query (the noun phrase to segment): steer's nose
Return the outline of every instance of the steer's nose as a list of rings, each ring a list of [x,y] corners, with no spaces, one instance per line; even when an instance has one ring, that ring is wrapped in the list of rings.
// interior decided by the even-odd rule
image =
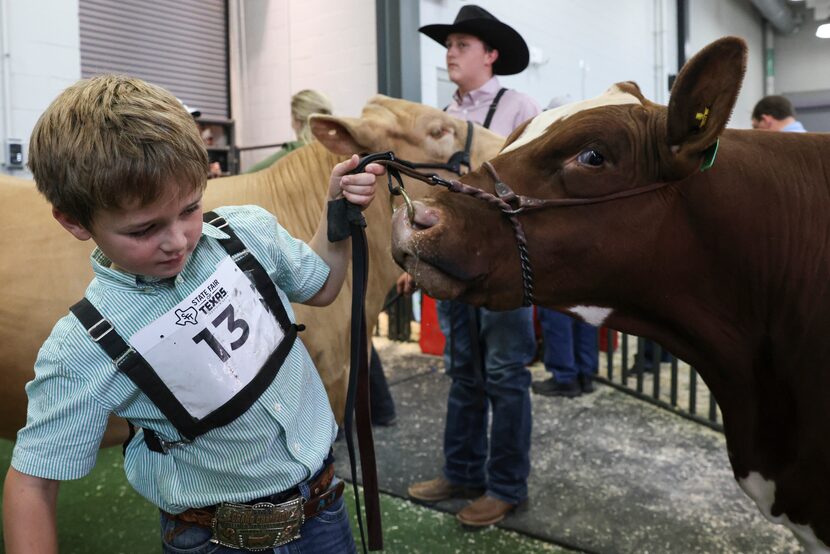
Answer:
[[[396,209],[393,215],[393,250],[400,249],[406,250],[407,246],[417,235],[430,229],[438,224],[440,220],[440,212],[437,208],[428,206],[422,202],[418,201],[412,202],[413,210],[413,217],[411,221],[408,216],[408,210],[403,205]]]
[[[413,215],[412,226],[416,229],[426,229],[434,226],[440,221],[440,214],[437,209],[428,207],[422,202],[414,200],[413,205],[414,217]]]

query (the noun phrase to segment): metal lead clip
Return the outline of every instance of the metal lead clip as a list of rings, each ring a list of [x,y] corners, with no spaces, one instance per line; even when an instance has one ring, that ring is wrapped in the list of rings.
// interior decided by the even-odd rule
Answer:
[[[410,224],[414,224],[415,212],[413,204],[408,194],[402,185],[400,187],[400,194],[403,198],[406,206],[408,221],[409,219]]]

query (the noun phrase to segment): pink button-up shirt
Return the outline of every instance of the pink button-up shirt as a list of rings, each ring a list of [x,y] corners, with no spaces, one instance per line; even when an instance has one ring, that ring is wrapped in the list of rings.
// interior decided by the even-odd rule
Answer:
[[[531,97],[511,89],[506,91],[502,96],[499,102],[490,126],[490,130],[505,137],[526,120],[536,116],[541,112],[540,107]],[[447,113],[461,119],[472,121],[476,123],[483,124],[491,104],[501,87],[498,79],[494,76],[480,88],[459,96],[458,91],[453,95],[453,101],[446,109]]]

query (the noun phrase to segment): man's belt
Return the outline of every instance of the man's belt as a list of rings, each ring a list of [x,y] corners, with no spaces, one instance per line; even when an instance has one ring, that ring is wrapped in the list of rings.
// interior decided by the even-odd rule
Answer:
[[[330,463],[309,486],[310,496],[308,500],[299,495],[280,503],[274,503],[265,501],[245,504],[226,503],[200,508],[193,508],[178,514],[165,514],[168,518],[212,529],[213,533],[211,541],[232,548],[252,550],[262,550],[271,549],[299,538],[301,528],[305,520],[316,516],[342,496],[344,485],[342,481],[332,488],[330,486],[334,476],[334,466]]]

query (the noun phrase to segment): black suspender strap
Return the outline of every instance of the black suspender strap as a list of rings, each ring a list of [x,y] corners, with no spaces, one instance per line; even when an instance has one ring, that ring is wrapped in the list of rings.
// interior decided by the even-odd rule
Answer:
[[[488,112],[484,121],[483,127],[489,129],[491,123],[494,115],[497,109],[499,102],[503,95],[508,89],[506,88],[501,88],[496,95],[494,99],[491,103],[489,107]]]
[[[176,405],[189,417],[170,391],[152,370],[144,358],[129,346],[109,322],[85,296],[69,309],[85,328],[91,339],[98,344],[113,361],[117,368],[130,378],[159,408],[169,419],[182,417],[182,413],[177,410]],[[144,429],[144,436],[148,447],[157,452],[164,452],[159,440],[150,430]],[[124,451],[134,435],[134,426],[130,423],[130,435],[124,446]]]
[[[278,347],[272,352],[254,378],[227,402],[201,419],[194,418],[179,401],[145,359],[122,338],[110,323],[87,298],[83,298],[69,309],[85,328],[91,339],[99,345],[113,361],[117,368],[133,381],[136,385],[161,411],[186,440],[175,442],[188,442],[211,429],[228,424],[247,411],[273,381],[294,343],[298,332],[304,328],[291,322],[279,297],[275,285],[261,265],[238,238],[225,219],[213,212],[207,212],[204,220],[222,230],[230,237],[219,241],[226,251],[253,282],[274,317],[284,332],[284,336]],[[143,429],[146,444],[153,451],[165,453],[170,443],[164,443],[151,429]]]
[[[485,119],[482,125],[485,128],[489,129],[493,117],[497,109],[500,100],[503,95],[508,89],[506,88],[501,88],[497,93],[490,105]],[[450,105],[446,105],[442,111],[446,112]]]

